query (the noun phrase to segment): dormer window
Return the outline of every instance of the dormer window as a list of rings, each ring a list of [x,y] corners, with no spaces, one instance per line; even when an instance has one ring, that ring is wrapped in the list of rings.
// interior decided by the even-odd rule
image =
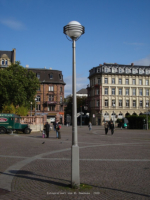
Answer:
[[[60,80],[62,80],[62,75],[60,73],[59,76]]]
[[[4,65],[4,59],[2,59],[2,65]]]
[[[7,58],[5,61],[5,65],[9,64],[8,63]]]
[[[51,80],[52,78],[53,80],[53,74],[51,72],[49,76]]]
[[[37,73],[36,76],[39,80],[40,78],[40,73]]]

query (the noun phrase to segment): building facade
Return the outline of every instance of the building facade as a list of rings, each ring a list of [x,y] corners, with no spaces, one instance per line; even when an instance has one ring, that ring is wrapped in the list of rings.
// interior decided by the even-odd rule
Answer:
[[[56,119],[57,120],[61,123],[64,123],[64,88],[65,84],[63,80],[63,78],[62,71],[49,69],[30,68],[27,70],[30,70],[34,72],[39,80],[41,84],[40,83],[40,87],[37,92],[36,99],[36,114],[40,114],[43,113],[47,114],[47,118],[48,122],[52,122]],[[35,112],[35,107],[34,109],[34,114]]]
[[[93,68],[89,72],[89,77],[90,85],[87,86],[88,92],[88,107],[90,114],[90,119],[93,124],[98,125],[102,124],[106,121],[111,121],[109,120],[116,121],[118,118],[123,119],[126,115],[131,114],[129,115],[135,114],[139,115],[144,113],[148,111],[149,107],[150,95],[150,66],[138,66],[131,63],[131,65],[121,65],[116,63],[112,64],[105,63]]]
[[[0,67],[6,67],[12,64],[10,63],[13,63],[14,64],[16,60],[16,49],[14,48],[13,47],[12,51],[0,51]]]

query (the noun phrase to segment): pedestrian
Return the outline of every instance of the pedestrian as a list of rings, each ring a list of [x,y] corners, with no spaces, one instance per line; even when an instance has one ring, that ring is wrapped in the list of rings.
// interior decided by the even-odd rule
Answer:
[[[89,128],[89,132],[92,128],[92,123],[90,121],[88,126]]]
[[[54,120],[53,124],[54,132],[55,130],[56,122]]]
[[[56,135],[57,140],[59,136],[59,125],[57,120],[55,125]]]
[[[105,130],[105,134],[107,135],[109,126],[108,122],[105,122],[104,126]]]
[[[111,120],[110,127],[112,136],[114,132],[114,125],[112,121]]]
[[[122,121],[122,119],[120,123],[121,129],[122,131],[122,123],[123,125]]]
[[[49,138],[49,134],[50,126],[47,121],[44,127],[46,134],[47,138]]]

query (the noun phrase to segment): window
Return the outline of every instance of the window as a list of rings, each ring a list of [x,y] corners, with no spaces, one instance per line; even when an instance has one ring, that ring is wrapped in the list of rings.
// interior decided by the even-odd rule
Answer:
[[[40,104],[37,104],[36,109],[37,107],[37,111],[40,111]]]
[[[136,100],[133,100],[133,107],[136,107]]]
[[[129,89],[126,89],[126,95],[129,95]]]
[[[136,94],[136,89],[132,89],[132,95],[135,96]]]
[[[119,79],[119,84],[122,84],[122,79]]]
[[[146,96],[149,96],[149,89],[146,89]]]
[[[129,79],[126,79],[126,85],[130,84],[129,83]]]
[[[40,102],[40,96],[37,96],[36,99],[37,102]]]
[[[112,78],[112,84],[115,84],[115,78]]]
[[[146,85],[149,85],[149,80],[146,80]]]
[[[122,88],[119,88],[119,95],[122,95]]]
[[[60,87],[60,92],[62,92],[62,87]]]
[[[108,78],[105,78],[105,83],[108,84]]]
[[[105,100],[105,107],[108,107],[108,100]]]
[[[139,96],[142,96],[143,94],[143,90],[141,89],[139,89]]]
[[[105,95],[108,95],[108,88],[105,88]]]
[[[144,101],[140,100],[139,105],[141,107],[143,107],[143,102]]]
[[[49,86],[49,91],[53,91],[53,86]]]
[[[115,95],[115,88],[112,88],[112,95]]]
[[[49,105],[48,107],[48,111],[55,111],[55,106],[53,105]]]
[[[63,106],[60,106],[60,111],[63,111]]]
[[[40,85],[39,88],[38,87],[37,91],[40,91]]]
[[[96,103],[96,107],[99,107],[99,100],[97,100]]]
[[[60,73],[59,76],[60,80],[62,80],[62,75]]]
[[[122,107],[122,100],[119,100],[119,107]]]
[[[6,61],[5,59],[5,65],[9,64],[8,63],[7,59]]]
[[[51,80],[52,78],[53,80],[53,74],[51,72],[49,76]]]
[[[49,101],[54,101],[54,96],[53,95],[49,95]]]
[[[60,96],[60,102],[62,102],[62,96]]]
[[[129,100],[126,100],[126,107],[129,107]]]
[[[142,79],[139,79],[139,85],[142,85]]]
[[[113,107],[117,106],[115,104],[115,100],[112,100],[112,107]]]
[[[146,108],[150,107],[149,106],[149,102],[150,101],[146,100]]]
[[[100,86],[101,81],[100,77],[99,79],[98,77],[98,83]]]
[[[39,80],[40,78],[40,73],[37,73],[36,75]]]
[[[135,85],[136,84],[136,80],[134,79],[132,79],[132,84]]]
[[[4,59],[2,59],[2,65],[4,65]]]

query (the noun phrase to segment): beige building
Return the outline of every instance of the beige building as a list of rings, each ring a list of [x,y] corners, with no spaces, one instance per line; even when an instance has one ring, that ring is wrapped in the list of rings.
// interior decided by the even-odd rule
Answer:
[[[110,120],[115,121],[119,118],[122,119],[128,114],[132,115],[133,113],[139,115],[148,111],[149,107],[150,95],[150,66],[136,66],[132,63],[129,65],[120,65],[115,63],[113,64],[104,63],[104,64],[97,67],[92,68],[89,72],[90,72],[89,76],[90,84],[87,88],[88,90],[88,106],[90,113],[90,119],[93,125],[99,125],[104,123],[104,121],[108,121]]]
[[[0,67],[6,67],[10,65],[11,65],[11,63],[15,64],[16,58],[16,49],[14,48],[13,47],[12,51],[0,51]]]

